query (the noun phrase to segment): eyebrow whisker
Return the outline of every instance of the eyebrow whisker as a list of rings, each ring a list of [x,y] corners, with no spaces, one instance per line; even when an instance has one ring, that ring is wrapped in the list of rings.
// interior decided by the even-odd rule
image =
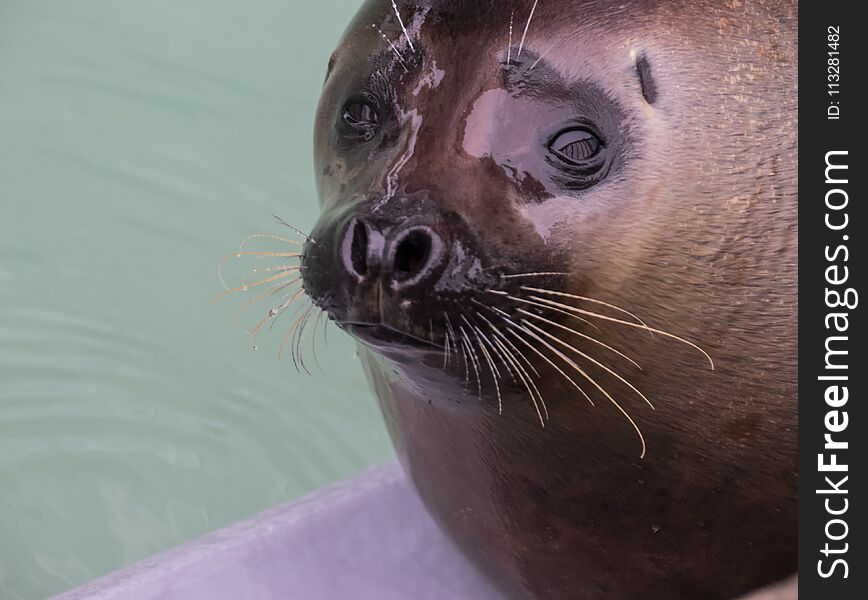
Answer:
[[[555,43],[544,51],[534,62],[529,69],[530,70],[534,69],[545,56],[553,49],[558,46],[558,43]]]
[[[515,11],[513,10],[510,15],[509,33],[508,48],[507,65],[511,64],[511,59],[512,43],[513,33],[514,17]]]
[[[406,27],[403,21],[397,6],[395,0],[391,0],[392,5],[399,24],[407,40],[408,45],[413,53],[415,54],[416,51]]]
[[[539,0],[535,0],[533,5],[521,39],[521,40],[517,54],[517,60],[520,59],[528,31],[536,9],[538,4]]]
[[[372,28],[374,28],[389,45],[404,69],[405,71],[409,73],[409,69],[399,49],[395,45],[382,30],[380,27],[375,24],[372,24]]]

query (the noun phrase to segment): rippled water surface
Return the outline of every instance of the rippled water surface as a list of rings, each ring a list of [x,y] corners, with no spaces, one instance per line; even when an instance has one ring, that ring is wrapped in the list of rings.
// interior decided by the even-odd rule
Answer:
[[[210,302],[219,289],[216,261],[253,231],[286,232],[271,219],[274,213],[307,228],[316,217],[311,158],[312,117],[328,57],[359,1],[211,0],[0,0],[0,599],[40,599],[391,457],[391,447],[350,342],[333,328],[318,354],[327,375],[297,375],[288,356],[276,357],[282,329],[269,333],[258,351],[232,322],[244,299]]]

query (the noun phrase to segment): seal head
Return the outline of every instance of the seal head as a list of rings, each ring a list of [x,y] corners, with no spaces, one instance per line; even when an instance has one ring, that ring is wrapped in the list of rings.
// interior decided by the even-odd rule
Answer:
[[[796,570],[796,270],[795,3],[565,0],[503,2],[459,0],[377,1],[365,2],[330,61],[315,125],[315,164],[322,215],[304,250],[303,287],[316,304],[356,339],[402,463],[432,515],[473,561],[513,598],[594,598],[727,599],[785,577]]]

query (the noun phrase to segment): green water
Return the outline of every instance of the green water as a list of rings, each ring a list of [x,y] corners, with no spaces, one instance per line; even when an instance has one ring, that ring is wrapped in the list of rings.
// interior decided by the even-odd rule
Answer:
[[[0,0],[0,599],[41,599],[389,458],[392,450],[350,342],[333,328],[318,355],[327,375],[297,375],[288,356],[277,357],[281,331],[265,335],[258,351],[232,322],[244,299],[210,302],[219,289],[216,262],[250,232],[290,233],[272,221],[273,213],[308,228],[316,217],[311,158],[312,118],[328,57],[359,0],[320,0],[308,3],[280,0]]]

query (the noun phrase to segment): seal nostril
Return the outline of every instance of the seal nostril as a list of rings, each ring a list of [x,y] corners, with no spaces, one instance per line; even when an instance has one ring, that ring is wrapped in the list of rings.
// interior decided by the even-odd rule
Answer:
[[[352,239],[350,251],[351,266],[359,276],[366,276],[368,272],[367,255],[368,257],[368,237],[367,230],[361,222],[357,221],[352,228]]]
[[[432,247],[431,235],[422,230],[416,230],[409,233],[399,244],[395,252],[394,265],[394,276],[396,280],[407,280],[423,270],[430,258]]]

